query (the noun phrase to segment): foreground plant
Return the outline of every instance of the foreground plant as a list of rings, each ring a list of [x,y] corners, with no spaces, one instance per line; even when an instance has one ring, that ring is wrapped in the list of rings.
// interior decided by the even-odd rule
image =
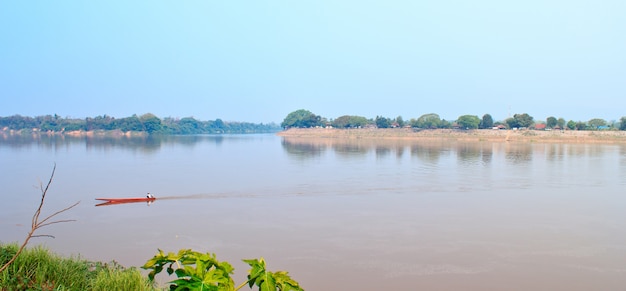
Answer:
[[[144,277],[136,267],[126,268],[114,261],[108,263],[88,261],[78,257],[63,257],[42,246],[31,248],[26,248],[9,267],[0,273],[0,290],[7,291],[33,290],[96,291],[122,290],[145,291],[155,291],[160,289],[154,288],[154,284]],[[0,263],[4,263],[14,256],[19,248],[17,243],[4,244],[0,242]]]
[[[232,276],[234,269],[228,262],[219,262],[216,258],[215,254],[207,253],[201,253],[188,249],[182,249],[176,254],[171,252],[166,254],[159,248],[159,253],[147,262],[142,268],[150,270],[149,279],[152,281],[156,275],[165,269],[169,275],[175,273],[178,279],[170,282],[170,290],[200,290],[223,291],[235,291],[240,289],[247,285],[251,288],[256,285],[259,291],[304,291],[295,280],[291,279],[286,271],[271,272],[266,269],[266,264],[263,258],[258,259],[242,260],[251,266],[248,276],[248,280],[236,287]]]

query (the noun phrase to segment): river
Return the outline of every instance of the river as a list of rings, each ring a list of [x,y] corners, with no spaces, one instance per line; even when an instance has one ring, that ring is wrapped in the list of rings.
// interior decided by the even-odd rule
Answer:
[[[32,239],[31,246],[41,244],[62,255],[79,255],[87,260],[116,261],[125,266],[141,266],[160,249],[166,252],[186,248],[212,253],[233,264],[240,283],[248,268],[240,259],[264,257],[270,270],[285,270],[307,290],[618,290],[626,286],[626,149],[625,145],[437,141],[349,140],[278,137],[272,134],[251,135],[177,136],[138,138],[115,138],[43,136],[37,138],[8,136],[0,138],[1,173],[0,242],[17,242],[24,239],[41,195],[40,185],[45,186],[56,163],[56,170],[44,208],[44,216],[79,201],[79,205],[57,217],[76,221],[43,227],[39,233],[56,236]],[[158,198],[153,204],[139,203],[96,207],[96,197],[143,197],[148,191]]]

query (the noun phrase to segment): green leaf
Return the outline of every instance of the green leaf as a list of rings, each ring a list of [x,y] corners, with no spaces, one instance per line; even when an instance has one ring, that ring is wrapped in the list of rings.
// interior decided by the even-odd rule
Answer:
[[[234,269],[231,264],[230,264],[227,262],[221,262],[217,264],[216,263],[216,267],[223,270],[225,274],[229,274],[227,275],[233,274],[234,270]]]
[[[276,283],[273,276],[271,272],[264,272],[261,277],[262,281],[258,283],[259,289],[261,291],[276,291]]]
[[[261,275],[262,276],[264,272],[265,274],[265,263],[263,259],[262,257],[259,261],[259,259],[254,259],[242,260],[247,263],[252,267],[249,271],[249,275],[247,276],[248,280],[249,287],[252,288],[255,284],[260,285],[257,281]]]
[[[283,271],[279,271],[274,273],[274,278],[276,282],[277,287],[282,291],[303,291],[303,290],[299,285],[299,283],[292,279],[288,274],[288,272]]]

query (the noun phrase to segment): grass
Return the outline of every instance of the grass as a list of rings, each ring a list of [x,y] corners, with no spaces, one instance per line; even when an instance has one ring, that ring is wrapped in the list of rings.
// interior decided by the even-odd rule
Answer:
[[[25,290],[136,290],[140,291],[147,290],[158,290],[135,268],[125,268],[115,262],[107,263],[93,262],[74,257],[66,258],[53,253],[43,247],[36,247],[27,249],[19,255],[15,262],[0,274],[0,291]],[[0,265],[6,263],[17,251],[19,247],[17,244],[0,244]]]

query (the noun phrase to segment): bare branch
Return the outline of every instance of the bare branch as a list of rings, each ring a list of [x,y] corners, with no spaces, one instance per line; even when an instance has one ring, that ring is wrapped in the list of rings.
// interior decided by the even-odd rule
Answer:
[[[57,215],[69,210],[74,207],[78,205],[80,201],[77,202],[72,205],[65,208],[61,210],[57,211],[40,221],[39,219],[48,190],[53,180],[54,175],[56,168],[56,163],[54,166],[50,178],[44,189],[42,182],[40,182],[40,188],[42,193],[41,198],[39,205],[34,214],[32,218],[31,229],[28,233],[26,238],[14,256],[6,263],[0,268],[0,273],[5,270],[8,266],[12,264],[25,248],[31,238],[36,237],[46,237],[55,238],[54,236],[45,234],[35,235],[36,231],[41,228],[53,224],[76,221],[74,220],[59,220],[47,222]]]
[[[33,235],[30,237],[46,237],[55,238],[55,236],[51,235]]]
[[[41,200],[39,206],[35,212],[33,216],[32,223],[32,227],[35,228],[38,220],[41,213],[41,209],[42,209],[47,192],[52,182],[56,169],[56,163],[55,163],[49,180],[44,190],[42,183],[40,181],[40,188],[42,192]]]
[[[43,228],[41,227],[47,226],[53,224],[69,222],[74,222],[77,220],[71,219],[69,220],[60,220],[47,223],[42,223],[38,225],[38,228]]]
[[[50,215],[38,223],[38,227],[44,226],[45,225],[52,224],[53,222],[45,224],[47,223],[44,223],[53,217],[74,207],[78,205],[81,202],[79,201],[72,205],[56,212]]]

